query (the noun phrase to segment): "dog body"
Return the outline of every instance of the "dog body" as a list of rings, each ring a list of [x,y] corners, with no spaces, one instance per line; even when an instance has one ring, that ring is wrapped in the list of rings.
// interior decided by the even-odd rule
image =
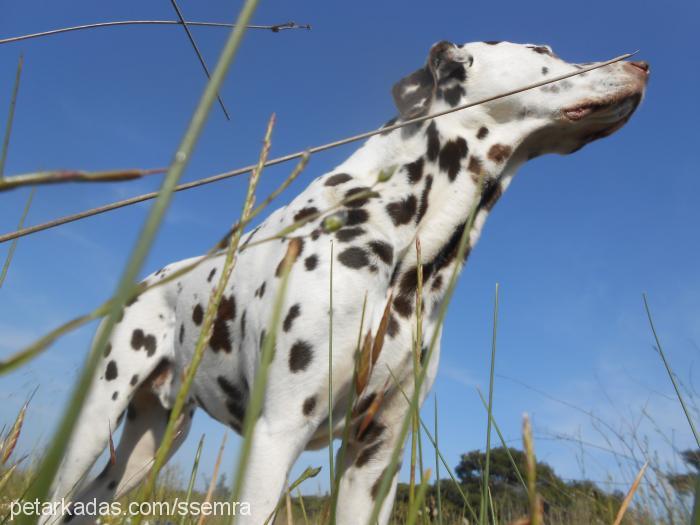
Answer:
[[[340,166],[316,179],[299,196],[242,239],[238,257],[215,320],[213,333],[191,390],[187,409],[180,420],[176,446],[184,440],[195,408],[200,407],[217,420],[239,432],[261,355],[261,348],[281,279],[281,264],[290,242],[296,242],[301,250],[292,267],[261,417],[255,424],[252,454],[241,500],[250,503],[251,516],[239,516],[238,523],[261,524],[274,509],[295,459],[305,449],[328,446],[328,415],[332,413],[335,436],[342,435],[346,409],[351,396],[358,339],[377,334],[386,308],[389,313],[384,344],[367,384],[354,404],[351,437],[342,469],[337,522],[343,524],[367,523],[408,406],[395,381],[411,396],[414,373],[413,346],[417,331],[416,301],[417,277],[416,239],[420,239],[423,287],[422,361],[432,336],[438,339],[429,363],[421,403],[434,381],[439,358],[438,311],[457,260],[458,242],[474,202],[479,202],[469,242],[474,247],[487,216],[521,164],[535,156],[550,152],[569,153],[620,128],[640,103],[649,70],[645,63],[617,63],[567,80],[372,137]],[[145,476],[161,438],[184,371],[192,357],[210,295],[221,275],[224,256],[219,254],[182,277],[148,291],[129,306],[116,326],[53,490],[55,500],[71,492],[104,449],[121,413],[126,413],[124,434],[116,451],[116,460],[72,499],[111,501],[136,486]],[[392,91],[402,120],[445,109],[582,67],[559,60],[548,47],[491,42],[460,45],[442,42],[432,47],[426,66],[398,82]],[[359,422],[377,396],[383,397],[369,427],[358,435]],[[321,214],[284,238],[255,243],[274,236],[294,222]],[[326,209],[340,217],[343,227],[331,232],[322,226]],[[145,280],[151,284],[194,260],[171,264]],[[379,523],[388,523],[397,476],[382,508]],[[328,367],[332,252],[332,365]],[[328,407],[329,368],[332,372],[333,406]],[[367,191],[362,198],[344,203],[350,195]],[[483,192],[477,196],[479,177],[483,177]]]

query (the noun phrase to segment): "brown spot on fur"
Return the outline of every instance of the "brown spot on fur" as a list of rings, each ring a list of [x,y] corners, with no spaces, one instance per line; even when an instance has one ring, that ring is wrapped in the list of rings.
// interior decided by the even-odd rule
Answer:
[[[481,173],[482,163],[481,159],[473,155],[470,158],[468,165],[468,170],[473,173],[477,175]]]
[[[494,144],[489,150],[488,154],[488,158],[494,162],[501,163],[509,157],[512,152],[512,147],[500,144]]]
[[[480,127],[477,133],[477,139],[481,139],[480,140],[486,137],[489,133],[489,132],[488,128],[481,126],[483,127]]]

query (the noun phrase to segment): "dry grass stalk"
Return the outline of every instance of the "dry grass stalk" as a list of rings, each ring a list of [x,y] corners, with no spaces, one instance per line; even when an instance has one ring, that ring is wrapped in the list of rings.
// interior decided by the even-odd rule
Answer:
[[[613,525],[620,525],[625,514],[635,494],[649,464],[647,460],[641,468],[634,480],[628,492],[625,497],[614,521]]]
[[[114,182],[138,179],[148,175],[165,173],[168,168],[155,168],[153,169],[137,169],[111,170],[94,172],[90,172],[74,170],[61,170],[36,172],[6,177],[0,180],[0,191],[5,191],[24,186],[34,186],[42,184],[51,184],[71,182]]]
[[[635,53],[628,53],[603,62],[599,62],[587,67],[562,75],[531,84],[449,109],[408,120],[356,135],[269,160],[265,163],[264,167],[275,165],[316,153],[362,140],[377,135],[426,121],[444,115],[479,105],[550,84],[600,68],[630,58]],[[0,243],[16,238],[109,211],[158,197],[158,192],[151,192],[94,208],[75,214],[58,218],[41,224],[0,235]],[[251,172],[257,166],[252,165],[175,186],[174,191],[181,191]]]

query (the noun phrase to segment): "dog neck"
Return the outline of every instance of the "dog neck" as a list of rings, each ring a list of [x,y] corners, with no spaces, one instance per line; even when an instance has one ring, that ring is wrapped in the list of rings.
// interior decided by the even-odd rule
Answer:
[[[470,232],[469,248],[474,246],[490,211],[508,186],[518,167],[527,159],[528,153],[522,146],[530,131],[522,121],[514,124],[494,122],[483,116],[479,119],[447,115],[431,121],[395,130],[372,138],[337,169],[350,173],[378,191],[380,198],[371,200],[372,212],[392,215],[391,210],[396,210],[397,218],[392,217],[397,228],[392,237],[399,267],[395,273],[404,294],[411,294],[414,277],[404,275],[415,273],[416,259],[415,240],[420,239],[423,270],[426,283],[455,262],[460,237],[472,211],[476,207],[473,225]],[[389,181],[377,183],[378,174],[396,169]]]

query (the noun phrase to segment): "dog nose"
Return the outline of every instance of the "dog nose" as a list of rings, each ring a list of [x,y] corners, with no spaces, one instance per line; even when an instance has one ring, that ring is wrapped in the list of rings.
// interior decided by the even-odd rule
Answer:
[[[645,61],[633,61],[628,63],[630,64],[630,65],[639,69],[643,71],[648,74],[650,72],[650,68],[649,64]]]

